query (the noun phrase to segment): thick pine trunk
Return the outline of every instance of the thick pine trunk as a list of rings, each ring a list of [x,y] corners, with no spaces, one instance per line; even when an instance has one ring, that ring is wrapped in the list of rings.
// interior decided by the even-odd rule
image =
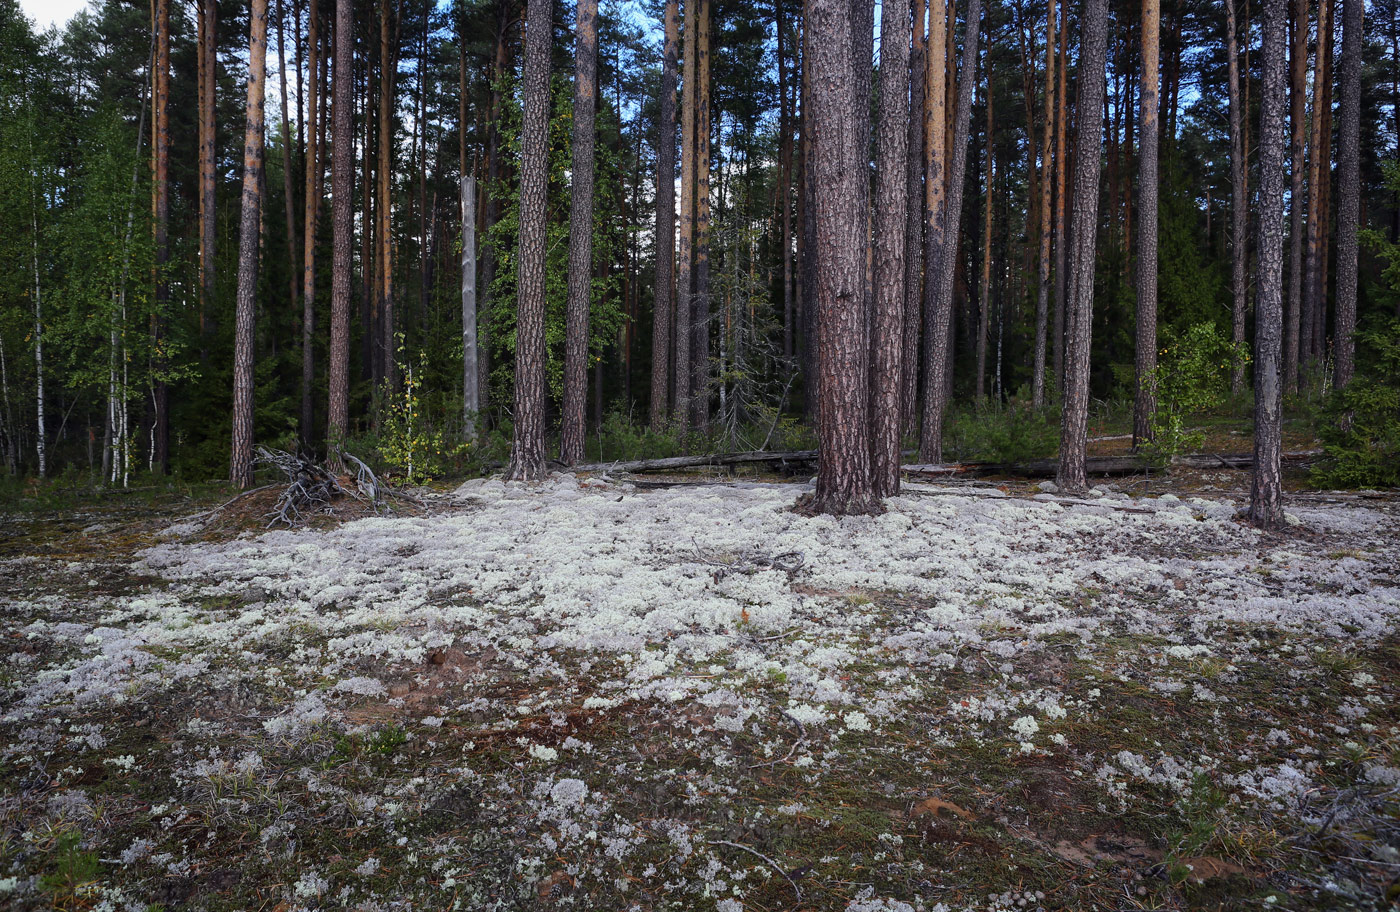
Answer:
[[[1364,0],[1342,0],[1343,40],[1339,65],[1341,86],[1339,138],[1338,143],[1336,311],[1334,333],[1334,385],[1338,390],[1348,385],[1354,374],[1358,255],[1358,240],[1360,196],[1359,152]]]
[[[376,284],[375,299],[378,306],[380,339],[377,345],[377,359],[380,366],[378,378],[386,393],[396,389],[395,330],[393,267],[392,182],[394,126],[393,115],[398,54],[397,27],[397,10],[391,12],[389,0],[379,0],[380,62],[378,125],[378,147],[376,221]],[[376,424],[382,416],[376,413]]]
[[[881,21],[881,65],[875,205],[874,301],[870,405],[872,428],[872,484],[875,497],[893,496],[899,489],[903,343],[906,270],[905,266],[909,184],[907,164],[909,155],[909,63],[911,23],[900,2]]]
[[[545,304],[546,218],[548,167],[549,74],[552,31],[552,0],[528,0],[524,55],[519,226],[514,435],[508,480],[536,481],[545,475]]]
[[[872,487],[868,414],[869,340],[864,290],[861,286],[866,231],[859,184],[865,180],[865,153],[859,142],[859,112],[869,99],[860,97],[854,65],[851,0],[808,0],[806,11],[810,39],[807,45],[812,91],[808,99],[812,112],[813,152],[811,163],[815,192],[817,303],[819,308],[817,357],[822,401],[819,409],[818,434],[820,449],[816,489],[808,508],[814,512],[838,515],[877,512],[880,505]]]
[[[1254,470],[1251,491],[1250,519],[1257,525],[1271,529],[1283,524],[1281,468],[1281,351],[1282,345],[1284,129],[1286,69],[1285,58],[1285,0],[1263,0],[1262,39],[1261,120],[1259,155],[1260,181],[1259,189],[1257,305],[1254,372],[1255,404]]]
[[[1094,277],[1102,138],[1107,32],[1107,0],[1086,0],[1081,25],[1081,54],[1078,67],[1077,116],[1073,218],[1071,228],[1072,257],[1066,319],[1065,385],[1057,482],[1063,490],[1074,492],[1087,488],[1085,471]]]
[[[333,248],[332,253],[332,303],[328,384],[328,443],[333,447],[341,442],[348,430],[348,409],[352,267],[354,235],[353,214],[354,172],[353,100],[354,92],[354,59],[353,0],[336,0],[336,22],[334,32],[332,183]]]
[[[589,321],[592,275],[593,186],[594,182],[597,39],[597,0],[580,0],[577,9],[576,38],[576,67],[572,122],[572,174],[563,403],[561,438],[561,461],[566,465],[574,465],[584,457]]]
[[[1063,15],[1059,31],[1058,78],[1056,101],[1055,198],[1053,270],[1054,292],[1054,311],[1051,338],[1053,374],[1057,394],[1064,399],[1065,324],[1069,283],[1066,266],[1069,245],[1068,241],[1066,215],[1068,206],[1067,189],[1070,161],[1068,155],[1068,135],[1070,111],[1067,76],[1068,68],[1068,17]]]
[[[794,356],[795,325],[792,249],[792,203],[791,196],[793,163],[791,109],[788,92],[788,68],[786,50],[786,25],[783,14],[783,0],[774,1],[779,100],[779,182],[778,202],[780,209],[781,239],[782,248],[783,356],[790,366]]]
[[[267,25],[267,0],[253,0],[250,19],[249,68],[241,208],[237,295],[236,299],[231,461],[230,480],[240,488],[249,487],[253,477],[252,457],[254,410],[254,311],[257,293],[260,239],[261,181],[264,159],[264,110]]]
[[[1158,129],[1159,43],[1160,0],[1142,0],[1142,16],[1141,131],[1139,165],[1139,208],[1137,262],[1137,300],[1135,354],[1136,384],[1134,406],[1133,449],[1152,439],[1152,420],[1156,405],[1154,374],[1157,364],[1157,281],[1158,155],[1159,133]]]
[[[671,350],[676,297],[675,280],[675,219],[676,117],[675,110],[679,20],[678,0],[667,0],[665,10],[665,36],[659,118],[658,163],[656,198],[656,276],[650,414],[650,428],[659,433],[667,422]]]

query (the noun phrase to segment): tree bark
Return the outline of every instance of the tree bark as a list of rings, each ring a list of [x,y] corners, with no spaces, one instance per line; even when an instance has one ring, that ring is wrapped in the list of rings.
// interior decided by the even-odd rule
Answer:
[[[572,172],[564,379],[561,443],[561,462],[572,465],[582,461],[584,455],[589,319],[592,277],[592,245],[595,142],[595,86],[597,63],[597,0],[580,0],[577,7],[576,38],[576,68],[572,122]]]
[[[1284,118],[1286,69],[1285,58],[1285,0],[1262,0],[1262,63],[1258,245],[1257,307],[1254,364],[1255,408],[1254,470],[1252,479],[1250,517],[1256,525],[1273,529],[1283,523],[1281,467],[1282,435],[1280,366],[1282,339]]]
[[[291,310],[295,313],[300,291],[298,260],[296,214],[294,186],[293,149],[288,99],[285,45],[286,32],[285,27],[286,3],[282,0],[276,2],[278,53],[278,65],[283,151],[283,185],[289,284],[288,291]]]
[[[1313,88],[1308,189],[1308,217],[1300,336],[1302,364],[1314,368],[1321,355],[1317,342],[1325,330],[1325,286],[1318,281],[1327,255],[1325,185],[1330,168],[1326,130],[1326,112],[1330,105],[1328,86],[1330,82],[1329,50],[1332,39],[1331,0],[1319,0]]]
[[[379,311],[381,336],[377,353],[380,366],[379,380],[383,382],[386,393],[396,389],[395,330],[393,268],[392,185],[393,151],[393,119],[398,53],[397,28],[397,0],[395,10],[391,12],[389,0],[379,0],[380,62],[378,124],[377,200],[376,205],[376,299]]]
[[[901,408],[903,433],[908,434],[914,430],[917,414],[918,359],[923,296],[923,250],[925,215],[923,186],[924,166],[924,133],[923,122],[926,93],[927,41],[925,34],[927,0],[913,0],[913,45],[909,61],[910,81],[910,98],[906,163],[908,189],[906,198],[907,210],[905,265],[906,269],[903,337],[903,350],[901,362]]]
[[[318,126],[321,118],[318,73],[320,53],[319,0],[310,0],[308,29],[307,56],[310,89],[307,101],[307,147],[304,158],[305,174],[303,224],[302,291],[303,308],[302,327],[302,369],[301,444],[307,451],[312,448],[314,433],[315,328],[315,252],[322,188],[322,152],[319,141]]]
[[[264,159],[264,112],[267,23],[267,0],[252,0],[250,24],[248,83],[236,307],[230,481],[240,488],[247,488],[253,480],[252,450],[254,429],[254,311],[257,293],[260,239],[261,181]]]
[[[853,50],[852,0],[807,0],[808,64],[810,68],[813,141],[813,180],[820,191],[814,195],[817,236],[818,363],[821,398],[818,424],[819,456],[816,489],[808,508],[813,512],[837,515],[878,512],[879,503],[872,486],[868,414],[869,340],[864,291],[860,284],[865,247],[865,227],[859,183],[865,179],[864,152],[859,145],[858,110],[869,101],[858,96]]]
[[[1231,227],[1232,340],[1238,347],[1244,343],[1247,311],[1246,266],[1248,217],[1246,187],[1246,168],[1242,121],[1244,117],[1238,61],[1239,54],[1237,33],[1236,0],[1226,0],[1226,23],[1232,200]],[[1244,360],[1236,359],[1232,372],[1231,387],[1232,394],[1239,395],[1244,385]]]
[[[170,64],[170,0],[155,0],[156,64],[154,72],[153,145],[154,166],[153,195],[154,268],[155,272],[154,309],[151,320],[153,346],[152,366],[156,375],[153,384],[154,415],[152,432],[154,456],[151,469],[164,476],[170,473],[169,437],[169,402],[168,385],[164,376],[166,365],[164,336],[166,320],[170,308],[169,253]]]
[[[665,36],[658,131],[658,165],[656,199],[656,274],[650,414],[650,426],[653,432],[661,432],[667,423],[671,349],[676,305],[675,254],[676,85],[679,36],[679,0],[667,0],[665,8]]]
[[[1068,245],[1066,214],[1068,206],[1067,189],[1070,161],[1068,155],[1068,133],[1070,112],[1067,75],[1068,69],[1068,15],[1062,16],[1059,30],[1058,81],[1056,96],[1055,203],[1053,264],[1054,298],[1053,330],[1051,337],[1053,375],[1057,394],[1064,399],[1065,323],[1069,282],[1066,267]]]
[[[680,236],[675,333],[675,385],[674,414],[678,435],[683,439],[690,426],[692,383],[691,354],[694,334],[693,329],[694,293],[695,187],[697,174],[696,159],[696,130],[698,31],[697,5],[703,5],[704,0],[684,0],[684,70],[681,90],[682,96],[680,222]]]
[[[957,72],[958,91],[955,114],[942,236],[939,245],[938,265],[931,279],[935,292],[932,302],[934,317],[932,331],[925,334],[932,357],[925,357],[928,365],[920,446],[921,460],[928,462],[942,462],[942,428],[950,392],[953,295],[958,261],[957,255],[966,167],[966,149],[970,124],[973,88],[976,81],[977,55],[982,0],[970,0],[969,4],[961,68]]]
[[[788,93],[788,69],[785,51],[786,25],[783,14],[783,0],[774,0],[779,102],[779,175],[780,187],[778,195],[781,225],[783,299],[783,358],[791,365],[794,355],[795,322],[792,254],[792,203],[791,196],[793,163],[791,112]]]
[[[464,439],[474,442],[477,436],[476,421],[481,407],[478,366],[477,333],[476,242],[476,179],[471,175],[463,172],[460,176],[460,198],[462,214],[461,295],[462,321],[462,337],[464,354],[463,375],[463,401]]]
[[[1077,118],[1073,220],[1071,227],[1072,259],[1067,311],[1065,387],[1057,484],[1066,491],[1077,492],[1087,488],[1085,470],[1095,259],[1105,83],[1107,27],[1107,0],[1086,0],[1081,22],[1081,54],[1077,71]]]
[[[354,35],[353,16],[354,0],[336,0],[336,21],[334,33],[332,184],[333,245],[332,258],[332,302],[330,352],[328,371],[328,443],[332,449],[341,442],[348,431],[348,409],[352,265],[354,236],[353,215],[354,169],[353,101],[354,89]]]
[[[982,266],[977,327],[975,397],[980,403],[987,393],[985,385],[990,302],[991,298],[992,236],[992,203],[995,165],[994,142],[994,106],[992,84],[988,78],[985,88],[986,123],[985,142],[985,190],[984,197]]]
[[[710,398],[710,360],[709,356],[710,318],[710,243],[711,73],[710,52],[712,17],[711,0],[700,0],[698,6],[695,138],[695,234],[694,273],[695,293],[692,306],[693,335],[691,349],[691,424],[702,433],[708,431]]]
[[[213,307],[216,228],[215,193],[216,170],[215,157],[215,88],[217,81],[216,37],[217,15],[217,0],[201,0],[198,7],[199,111],[199,259],[200,281],[199,304],[199,329],[201,361],[206,360],[210,313]]]
[[[1292,0],[1292,37],[1290,57],[1290,215],[1288,287],[1285,311],[1283,370],[1285,392],[1290,395],[1296,394],[1298,389],[1300,348],[1301,311],[1303,299],[1303,247],[1305,198],[1304,193],[1305,175],[1306,78],[1308,61],[1309,0]]]
[[[873,494],[879,499],[899,492],[903,342],[906,271],[905,267],[909,180],[907,168],[910,114],[909,98],[911,21],[902,4],[897,2],[881,22],[881,69],[875,202],[874,305],[870,389],[872,453],[871,468]]]
[[[1055,53],[1057,22],[1056,0],[1047,0],[1045,109],[1042,141],[1039,216],[1040,233],[1032,374],[1032,406],[1038,409],[1044,406],[1046,386],[1045,379],[1051,268],[1053,170],[1055,166],[1052,151],[1056,104],[1056,80]]]
[[[1142,66],[1140,95],[1141,127],[1139,166],[1139,199],[1135,360],[1136,381],[1134,407],[1133,446],[1135,450],[1143,443],[1153,439],[1152,422],[1156,407],[1155,372],[1157,365],[1157,296],[1158,142],[1159,40],[1160,0],[1142,0]]]
[[[924,462],[941,462],[941,427],[936,428],[930,418],[931,403],[942,395],[945,352],[949,330],[949,314],[937,310],[936,301],[947,217],[946,180],[946,109],[947,7],[944,0],[930,0],[927,49],[926,96],[924,111],[925,203],[924,273],[925,279],[923,317],[924,352],[923,357],[924,394],[920,440],[920,459]]]
[[[524,55],[519,224],[514,436],[511,460],[506,477],[511,480],[534,481],[545,475],[545,308],[546,218],[548,165],[549,72],[552,37],[552,0],[528,0]]]
[[[1336,316],[1334,331],[1334,387],[1340,390],[1349,384],[1354,374],[1358,255],[1358,241],[1360,194],[1359,152],[1364,0],[1342,0],[1343,39],[1340,63],[1340,123],[1338,147]]]

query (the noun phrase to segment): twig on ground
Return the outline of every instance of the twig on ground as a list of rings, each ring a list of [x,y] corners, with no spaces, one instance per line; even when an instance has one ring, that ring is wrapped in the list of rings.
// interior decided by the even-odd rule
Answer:
[[[747,852],[764,861],[778,873],[788,880],[794,891],[799,902],[802,898],[801,890],[794,878],[774,860],[766,855],[748,846],[738,843],[722,840],[707,840],[707,844],[735,848]]]

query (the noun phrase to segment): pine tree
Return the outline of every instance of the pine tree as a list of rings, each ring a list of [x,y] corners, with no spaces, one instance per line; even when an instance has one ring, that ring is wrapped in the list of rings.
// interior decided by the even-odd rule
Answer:
[[[508,480],[536,481],[545,475],[545,303],[546,215],[548,171],[549,68],[552,39],[552,0],[528,0],[524,54],[519,223],[514,435]]]
[[[1072,224],[1070,230],[1072,245],[1066,315],[1065,385],[1057,482],[1061,488],[1075,493],[1088,487],[1085,470],[1094,279],[1105,85],[1107,33],[1107,0],[1086,0],[1081,19],[1081,54],[1078,67],[1077,118]]]
[[[1258,264],[1254,378],[1255,397],[1254,414],[1255,424],[1254,459],[1250,513],[1251,521],[1264,528],[1277,528],[1283,521],[1281,466],[1282,434],[1281,399],[1281,358],[1282,336],[1284,116],[1286,75],[1285,54],[1285,0],[1262,0],[1262,53],[1259,208],[1258,229]]]
[[[267,26],[267,0],[253,0],[251,7],[246,129],[245,134],[235,326],[232,441],[230,480],[239,487],[247,488],[254,477],[252,455],[254,409],[253,405],[254,315],[258,277],[261,219],[261,193],[264,156],[264,111]]]
[[[348,432],[349,363],[352,265],[354,236],[353,216],[354,168],[353,148],[354,40],[353,12],[354,0],[337,0],[334,39],[332,174],[333,235],[331,342],[328,375],[328,440],[332,446],[338,446]]]
[[[566,466],[582,462],[584,454],[589,318],[589,310],[593,272],[592,253],[597,39],[597,0],[580,0],[577,9],[576,38],[576,69],[573,113],[571,210],[566,325],[563,410],[561,437],[561,460]]]
[[[1135,357],[1135,385],[1133,443],[1135,449],[1152,438],[1152,419],[1156,408],[1154,378],[1157,362],[1157,309],[1158,113],[1160,0],[1143,0],[1142,11],[1141,132],[1139,166],[1139,207],[1137,265],[1137,299]]]
[[[1360,120],[1364,0],[1342,0],[1343,39],[1339,69],[1341,84],[1339,143],[1338,147],[1337,258],[1334,386],[1341,390],[1351,382],[1355,368],[1355,348],[1360,192]]]
[[[661,432],[667,420],[673,321],[675,317],[675,171],[676,127],[675,118],[676,76],[679,36],[679,0],[666,0],[662,79],[658,121],[656,212],[656,279],[653,332],[650,425],[653,432]]]

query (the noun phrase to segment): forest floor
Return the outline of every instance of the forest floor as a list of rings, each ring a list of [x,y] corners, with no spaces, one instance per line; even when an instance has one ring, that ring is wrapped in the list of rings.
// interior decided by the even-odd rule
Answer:
[[[636,485],[562,475],[532,489],[483,480],[428,494],[423,510],[319,517],[305,529],[264,531],[271,490],[202,517],[182,498],[0,513],[0,905],[16,909],[482,909],[693,910],[1381,909],[1400,895],[1400,504],[1395,495],[1289,494],[1287,530],[1266,535],[1241,522],[1246,473],[1220,470],[1106,485],[1087,498],[1063,498],[1022,482],[908,486],[880,518],[803,518],[789,509],[805,486],[761,480]]]

